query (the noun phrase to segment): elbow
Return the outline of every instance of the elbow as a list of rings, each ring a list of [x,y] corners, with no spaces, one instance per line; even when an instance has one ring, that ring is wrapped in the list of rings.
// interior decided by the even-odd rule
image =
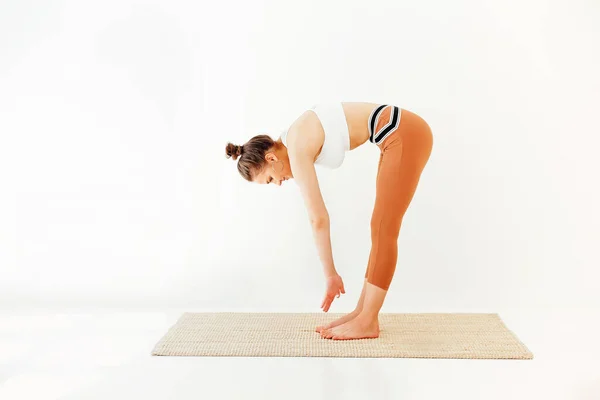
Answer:
[[[329,223],[330,223],[328,215],[318,215],[320,216],[311,217],[310,221],[312,226],[313,230],[318,231],[324,229],[329,228]]]

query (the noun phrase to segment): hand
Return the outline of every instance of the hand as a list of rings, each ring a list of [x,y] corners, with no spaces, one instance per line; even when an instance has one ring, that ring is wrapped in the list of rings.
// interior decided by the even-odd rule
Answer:
[[[326,293],[321,306],[321,307],[325,313],[329,310],[331,304],[336,296],[339,298],[341,294],[345,294],[345,291],[342,278],[337,274],[331,276],[326,279]]]

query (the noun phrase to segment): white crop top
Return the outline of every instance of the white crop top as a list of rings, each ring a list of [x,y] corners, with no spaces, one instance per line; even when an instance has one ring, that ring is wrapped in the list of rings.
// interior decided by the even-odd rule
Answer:
[[[345,152],[350,150],[350,142],[349,131],[344,111],[341,103],[326,103],[314,105],[311,109],[318,117],[324,130],[324,143],[315,163],[333,169],[338,168],[342,164],[345,157]],[[281,136],[283,144],[287,146],[287,131],[284,131]]]

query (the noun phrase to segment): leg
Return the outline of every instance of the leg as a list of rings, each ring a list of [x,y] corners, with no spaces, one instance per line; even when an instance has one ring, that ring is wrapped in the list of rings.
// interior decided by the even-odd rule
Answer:
[[[402,112],[403,122],[400,129],[386,140],[383,159],[378,173],[376,203],[371,223],[372,237],[372,249],[366,274],[367,282],[363,307],[359,315],[350,321],[337,327],[323,331],[322,336],[327,338],[342,339],[350,339],[379,337],[378,316],[394,274],[398,254],[397,242],[403,217],[408,208],[416,190],[422,172],[431,152],[432,139],[429,127],[415,114]]]
[[[367,280],[366,275],[361,293],[361,294],[356,307],[352,312],[344,316],[325,325],[319,326],[316,328],[316,332],[321,333],[326,329],[330,329],[343,324],[355,318],[362,310],[366,291],[367,285]],[[381,164],[383,159],[383,152],[381,152],[377,171],[377,175],[376,182],[377,182],[379,176],[379,172],[381,168]],[[369,257],[369,259],[371,258],[372,252]]]

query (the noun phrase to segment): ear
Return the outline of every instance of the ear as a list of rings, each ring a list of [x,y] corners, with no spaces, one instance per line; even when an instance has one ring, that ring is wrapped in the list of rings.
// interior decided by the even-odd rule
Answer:
[[[265,155],[265,160],[268,162],[277,162],[278,160],[277,156],[272,152],[270,152]]]

